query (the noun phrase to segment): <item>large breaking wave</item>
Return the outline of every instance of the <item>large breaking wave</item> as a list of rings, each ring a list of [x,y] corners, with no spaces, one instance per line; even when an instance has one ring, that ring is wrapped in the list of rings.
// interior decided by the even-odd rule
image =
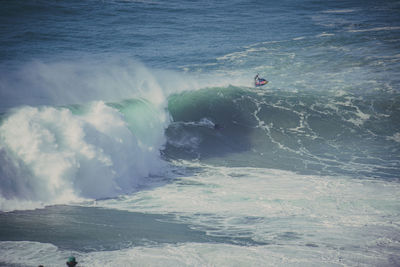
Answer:
[[[262,90],[241,86],[209,86],[217,83],[212,79],[185,79],[176,74],[160,71],[152,73],[142,66],[117,65],[86,67],[75,64],[34,65],[1,79],[1,94],[14,102],[2,102],[3,112],[0,119],[0,210],[9,210],[76,201],[89,198],[107,198],[131,192],[141,183],[146,183],[146,177],[165,172],[165,167],[174,160],[196,160],[221,166],[272,168],[310,174],[335,175],[389,179],[398,179],[400,160],[400,97],[395,93],[386,93],[357,95],[349,92],[286,91],[282,89],[275,89],[270,85]],[[29,88],[33,92],[26,98]],[[54,77],[53,73],[58,73],[61,77]]]

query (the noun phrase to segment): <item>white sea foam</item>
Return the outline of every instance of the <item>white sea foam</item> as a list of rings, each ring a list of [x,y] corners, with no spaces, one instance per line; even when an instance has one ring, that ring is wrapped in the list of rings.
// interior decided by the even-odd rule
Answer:
[[[333,247],[319,247],[312,244],[297,246],[270,245],[266,246],[240,246],[225,244],[198,243],[170,244],[148,247],[139,247],[113,251],[103,251],[84,253],[73,251],[63,251],[52,245],[33,242],[0,242],[0,249],[3,254],[3,262],[9,264],[36,266],[40,265],[49,266],[63,266],[70,255],[74,255],[79,265],[86,266],[179,266],[344,266],[366,266],[389,265],[399,261],[395,258],[389,259],[375,250],[368,251],[368,254],[360,254],[356,251]]]
[[[366,29],[354,29],[348,31],[350,32],[363,32],[380,31],[389,31],[400,30],[400,27],[396,27],[395,26],[391,27],[378,27]]]
[[[389,140],[392,140],[396,142],[400,143],[400,133],[396,133],[392,136],[386,138]]]
[[[85,198],[97,198],[110,197],[133,190],[140,179],[142,179],[152,173],[157,173],[163,166],[159,156],[159,149],[165,143],[164,134],[164,126],[167,122],[165,117],[159,116],[157,111],[155,116],[146,110],[136,116],[147,116],[147,129],[135,122],[128,122],[121,113],[102,102],[93,102],[82,115],[73,114],[68,108],[38,107],[27,107],[16,109],[3,123],[0,128],[1,192],[2,199],[0,203],[2,210],[8,210],[16,208],[26,209],[26,202],[32,202],[32,206],[40,206],[44,204],[67,203]],[[18,208],[18,200],[22,202]],[[147,134],[142,132],[152,132]]]
[[[176,221],[185,223],[194,229],[204,231],[211,236],[239,238],[250,238],[255,241],[268,243],[267,245],[243,246],[225,243],[216,244],[212,243],[161,244],[150,246],[138,246],[115,251],[79,252],[61,250],[52,245],[32,242],[0,242],[0,250],[4,253],[3,261],[15,264],[41,264],[52,266],[64,261],[69,255],[74,254],[81,265],[96,266],[135,266],[139,265],[164,266],[332,266],[340,265],[353,266],[389,265],[400,261],[395,252],[400,248],[397,233],[399,228],[397,212],[398,208],[399,187],[398,183],[373,180],[360,180],[343,177],[323,177],[297,174],[290,172],[266,169],[216,167],[183,162],[184,166],[204,170],[194,174],[188,173],[163,186],[150,188],[131,195],[113,199],[96,201],[96,206],[157,214],[176,214]]]
[[[215,124],[208,118],[203,118],[197,122],[181,122],[179,123],[185,125],[202,126],[200,127],[214,128]]]
[[[299,37],[293,38],[293,40],[302,40],[306,38],[303,36]]]
[[[220,234],[234,229],[253,232],[252,237],[256,240],[268,241],[270,237],[264,233],[278,226],[280,219],[289,218],[299,218],[293,222],[304,235],[310,234],[317,229],[332,229],[331,233],[326,233],[334,235],[338,229],[342,231],[347,227],[361,227],[368,223],[385,224],[390,216],[392,221],[397,218],[392,209],[396,209],[399,185],[395,183],[379,181],[366,181],[343,178],[300,175],[290,172],[269,169],[209,167],[195,175],[180,178],[179,182],[170,184],[150,190],[146,190],[115,200],[109,200],[97,202],[97,206],[149,213],[169,214],[173,213],[186,215],[177,219],[185,221],[188,215],[190,223],[204,226],[204,229],[211,229],[210,234]],[[249,223],[239,218],[260,218]],[[300,218],[309,218],[303,223]],[[186,166],[197,166],[186,162]],[[210,218],[210,213],[217,216]],[[285,230],[276,228],[278,232]]]
[[[322,12],[324,13],[352,13],[356,11],[355,9],[332,9],[334,10],[328,10]]]
[[[319,34],[315,37],[322,37],[333,36],[336,34],[330,33],[324,33],[326,32]]]

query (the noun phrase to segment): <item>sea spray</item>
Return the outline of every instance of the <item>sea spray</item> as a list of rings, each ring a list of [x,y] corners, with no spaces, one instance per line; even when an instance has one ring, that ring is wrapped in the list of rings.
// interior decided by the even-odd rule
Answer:
[[[120,56],[110,56],[110,58],[100,59],[89,56],[78,58],[73,58],[66,60],[54,60],[50,61],[38,60],[25,62],[20,66],[1,69],[0,76],[0,112],[5,112],[11,108],[26,105],[34,106],[41,105],[56,106],[76,104],[85,104],[91,101],[118,102],[125,99],[143,98],[157,105],[164,105],[169,94],[218,85],[226,85],[234,81],[208,75],[185,74],[170,70],[150,68],[137,60]]]
[[[52,106],[57,105],[84,104],[91,101],[119,101],[122,99],[127,99],[141,97],[147,99],[153,103],[161,104],[165,99],[162,87],[156,73],[137,61],[128,59],[122,59],[115,57],[107,59],[101,60],[91,57],[85,57],[78,59],[75,58],[62,61],[40,61],[42,60],[29,61],[18,67],[4,70],[0,77],[0,105],[2,109],[6,108],[17,107],[21,105],[47,105]]]

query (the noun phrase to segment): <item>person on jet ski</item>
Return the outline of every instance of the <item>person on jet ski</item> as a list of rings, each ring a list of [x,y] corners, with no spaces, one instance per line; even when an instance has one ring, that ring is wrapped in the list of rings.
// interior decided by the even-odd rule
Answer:
[[[258,72],[254,79],[255,81],[256,84],[258,82],[260,78]]]

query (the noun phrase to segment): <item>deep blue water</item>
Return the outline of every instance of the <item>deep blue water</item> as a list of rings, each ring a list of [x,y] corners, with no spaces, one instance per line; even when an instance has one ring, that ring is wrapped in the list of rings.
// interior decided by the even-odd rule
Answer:
[[[395,52],[399,45],[395,41],[398,36],[398,29],[375,31],[371,29],[390,27],[399,27],[399,4],[395,1],[385,1],[378,3],[374,1],[347,1],[343,2],[327,1],[322,4],[314,1],[221,1],[217,3],[200,1],[170,1],[166,2],[148,1],[30,1],[26,2],[16,1],[2,1],[1,20],[2,27],[1,60],[24,62],[37,59],[50,60],[91,55],[101,56],[119,54],[138,59],[147,65],[174,69],[184,65],[214,63],[216,58],[240,50],[242,47],[268,41],[282,41],[299,37],[310,37],[326,32],[338,35],[335,40],[343,45],[354,44],[354,48],[364,48],[375,41],[381,43],[379,57],[384,51]],[[363,31],[367,32],[356,33],[348,31]]]

